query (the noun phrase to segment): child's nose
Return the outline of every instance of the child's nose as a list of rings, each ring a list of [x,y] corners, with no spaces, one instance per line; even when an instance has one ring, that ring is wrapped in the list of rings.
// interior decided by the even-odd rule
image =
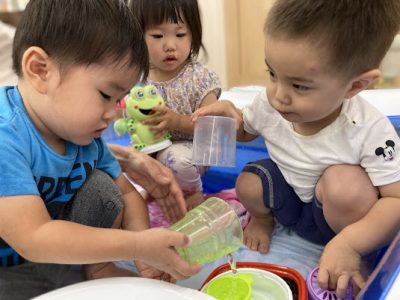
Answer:
[[[291,102],[290,98],[285,87],[279,84],[278,84],[276,88],[275,97],[280,103],[287,105],[289,105]]]
[[[103,117],[106,121],[110,122],[116,118],[117,116],[117,108],[114,104],[113,106],[110,105],[105,112]]]
[[[175,43],[173,39],[166,39],[164,46],[165,51],[172,51],[176,49],[176,47]]]

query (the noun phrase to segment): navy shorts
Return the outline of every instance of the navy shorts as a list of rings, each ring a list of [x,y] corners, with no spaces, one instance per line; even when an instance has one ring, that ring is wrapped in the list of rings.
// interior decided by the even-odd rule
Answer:
[[[315,195],[310,203],[304,203],[297,195],[291,186],[287,183],[277,165],[271,159],[265,159],[249,163],[243,168],[243,172],[250,172],[260,177],[263,188],[263,201],[265,206],[270,209],[275,219],[281,224],[291,229],[300,236],[312,242],[320,244],[325,244],[336,235],[327,223],[324,217],[321,204]]]

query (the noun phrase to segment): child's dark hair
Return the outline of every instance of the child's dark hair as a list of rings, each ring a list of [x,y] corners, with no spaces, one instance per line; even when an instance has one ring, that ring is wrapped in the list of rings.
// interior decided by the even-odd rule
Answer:
[[[129,66],[135,66],[143,77],[147,77],[149,66],[148,52],[142,31],[139,23],[123,0],[30,0],[15,33],[13,49],[13,68],[18,76],[22,76],[21,62],[24,53],[30,46],[36,46],[41,48],[64,69],[71,65],[76,64],[88,65],[92,63],[101,63],[108,58],[116,62],[129,55]]]
[[[400,28],[400,0],[394,0],[301,0],[277,0],[269,12],[264,29],[265,33],[275,37],[292,38],[306,38],[322,49],[326,50],[328,61],[332,71],[339,72],[349,77],[355,76],[372,69],[378,68],[383,58]]]
[[[131,0],[129,5],[132,11],[139,21],[142,27],[143,31],[150,28],[158,25],[164,22],[176,23],[185,21],[186,24],[191,32],[192,38],[191,50],[189,58],[196,58],[198,55],[201,48],[205,51],[202,41],[202,29],[200,13],[197,0]]]

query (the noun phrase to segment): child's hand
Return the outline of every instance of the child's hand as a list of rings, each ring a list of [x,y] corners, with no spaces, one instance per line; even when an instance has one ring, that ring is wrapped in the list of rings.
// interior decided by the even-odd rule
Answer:
[[[130,178],[145,189],[157,202],[160,206],[161,210],[169,222],[174,222],[181,218],[187,212],[186,203],[182,192],[171,170],[160,163],[160,162],[145,154],[135,150],[130,147],[125,147],[118,145],[113,145],[109,144],[108,146],[119,162],[123,171],[127,173]]]
[[[142,277],[147,278],[153,279],[157,279],[168,282],[175,283],[176,281],[172,276],[167,273],[166,273],[155,268],[141,261],[137,260],[135,262],[137,269]]]
[[[242,111],[235,107],[233,103],[227,100],[220,100],[212,104],[201,107],[192,114],[191,118],[192,122],[196,122],[197,118],[201,116],[213,115],[230,117],[235,119],[237,128],[243,123],[243,117],[241,112]]]
[[[339,297],[343,298],[345,297],[348,285],[351,280],[357,289],[364,287],[365,281],[361,273],[361,256],[358,252],[354,250],[344,237],[340,233],[332,239],[326,246],[320,258],[320,267],[317,278],[319,286],[323,289],[336,289],[336,292]]]
[[[180,115],[175,112],[169,108],[165,106],[156,106],[152,110],[159,113],[157,116],[144,120],[142,124],[151,125],[150,129],[156,132],[155,139],[162,137],[167,131],[179,129]]]
[[[137,232],[137,242],[135,258],[143,261],[157,269],[165,272],[171,275],[178,280],[187,278],[197,273],[201,270],[201,265],[191,265],[182,259],[175,250],[175,247],[186,247],[190,242],[189,238],[182,233],[176,232],[163,228],[153,228],[148,230]]]

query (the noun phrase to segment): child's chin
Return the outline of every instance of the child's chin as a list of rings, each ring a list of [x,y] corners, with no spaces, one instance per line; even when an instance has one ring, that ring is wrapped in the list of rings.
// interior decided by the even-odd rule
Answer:
[[[82,137],[82,139],[78,139],[74,141],[71,141],[75,144],[81,146],[86,146],[92,143],[95,138],[95,137],[91,136],[93,137],[83,139]]]

